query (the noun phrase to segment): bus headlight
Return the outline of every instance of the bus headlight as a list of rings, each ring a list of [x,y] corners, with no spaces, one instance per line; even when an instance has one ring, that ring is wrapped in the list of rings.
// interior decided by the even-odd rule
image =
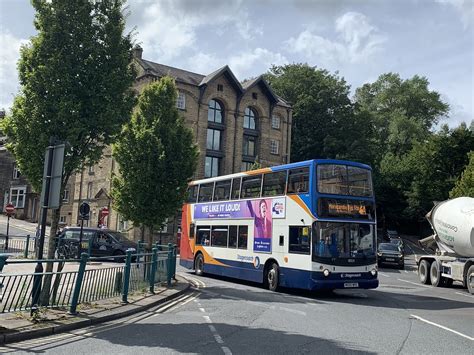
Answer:
[[[327,269],[324,269],[323,274],[325,277],[328,277],[330,273],[331,272]]]
[[[374,267],[371,271],[371,274],[372,276],[376,276],[377,272],[377,271]]]

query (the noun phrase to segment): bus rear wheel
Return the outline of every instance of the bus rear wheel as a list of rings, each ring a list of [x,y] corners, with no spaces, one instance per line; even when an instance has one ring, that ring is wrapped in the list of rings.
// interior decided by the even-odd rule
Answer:
[[[266,288],[271,291],[276,291],[278,287],[279,283],[279,269],[277,264],[276,263],[272,263],[267,267],[264,282],[265,289]]]
[[[202,254],[198,254],[195,259],[195,274],[199,276],[203,275],[204,261],[203,255]]]

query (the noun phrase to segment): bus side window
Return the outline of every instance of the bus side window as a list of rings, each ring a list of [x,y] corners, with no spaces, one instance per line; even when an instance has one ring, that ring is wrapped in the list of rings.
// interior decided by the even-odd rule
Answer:
[[[289,253],[304,254],[310,254],[310,228],[306,226],[289,226],[289,245],[288,247]]]
[[[208,246],[210,243],[210,226],[199,226],[198,228],[197,226],[196,241],[196,245],[201,245]]]
[[[191,203],[196,203],[198,192],[198,185],[188,186],[188,188],[186,202]]]
[[[251,198],[260,197],[261,195],[261,188],[262,176],[260,173],[259,175],[243,177],[245,178],[242,179],[241,198]]]
[[[236,226],[229,226],[229,234],[228,247],[231,248],[237,248],[237,231],[238,227]]]
[[[248,227],[246,226],[239,226],[238,244],[238,248],[241,249],[247,249],[248,230]]]
[[[277,196],[285,194],[286,183],[287,171],[282,171],[264,174],[263,181],[263,187],[262,196]]]
[[[191,223],[189,227],[189,237],[190,239],[194,239],[195,233],[195,224],[193,223]]]
[[[214,196],[213,201],[218,201],[229,200],[230,196],[231,182],[230,178],[229,180],[219,181],[216,182],[214,192]]]
[[[214,183],[207,183],[209,184],[204,184],[200,185],[199,191],[198,202],[208,202],[212,201]]]
[[[299,193],[307,193],[309,190],[309,170],[308,166],[303,168],[293,169],[289,170],[288,181],[288,187],[287,192],[288,194]]]
[[[232,181],[232,186],[231,199],[239,199],[240,197],[240,191],[241,179],[240,177],[238,178],[234,178]]]

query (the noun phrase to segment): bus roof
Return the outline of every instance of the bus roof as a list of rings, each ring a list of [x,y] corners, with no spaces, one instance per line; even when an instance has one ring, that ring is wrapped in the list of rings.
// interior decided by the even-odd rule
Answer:
[[[255,175],[263,173],[268,173],[274,171],[279,171],[309,166],[313,164],[340,164],[353,166],[358,167],[364,169],[372,170],[370,166],[368,165],[356,162],[344,160],[330,159],[312,159],[314,160],[309,160],[281,165],[264,168],[255,170],[248,171],[225,175],[192,181],[189,183],[192,185],[200,184],[217,181],[226,180],[232,178],[240,177],[244,176]]]

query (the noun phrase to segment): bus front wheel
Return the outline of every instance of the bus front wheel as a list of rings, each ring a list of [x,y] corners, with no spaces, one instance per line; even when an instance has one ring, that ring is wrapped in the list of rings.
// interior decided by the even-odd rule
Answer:
[[[272,262],[266,270],[265,280],[264,284],[267,289],[271,291],[276,291],[278,287],[279,281],[279,269],[277,264]]]
[[[195,262],[195,274],[199,276],[203,275],[204,261],[203,255],[202,254],[198,254],[196,257]]]

